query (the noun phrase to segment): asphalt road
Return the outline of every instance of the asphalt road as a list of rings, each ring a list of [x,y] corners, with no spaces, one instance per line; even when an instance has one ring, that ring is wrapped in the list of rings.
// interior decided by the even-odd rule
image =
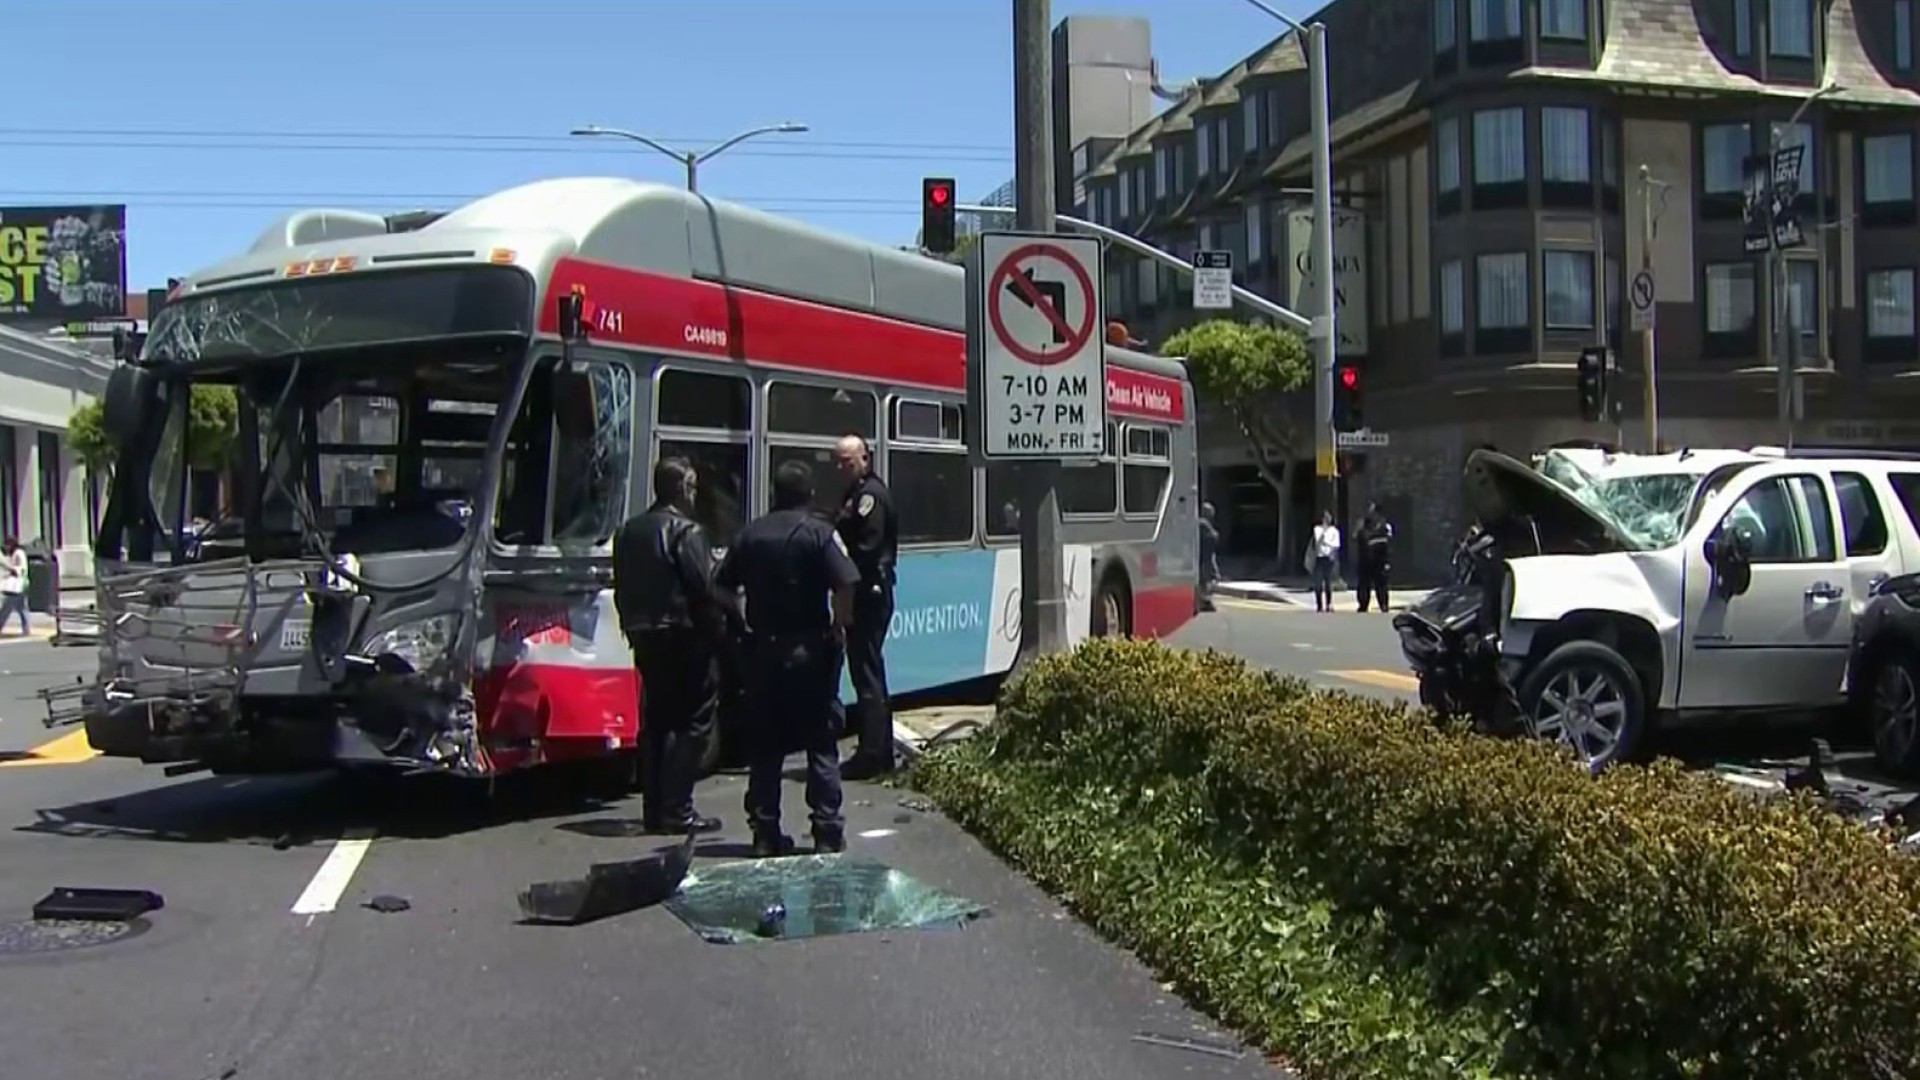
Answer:
[[[579,876],[591,862],[637,857],[656,843],[629,836],[638,803],[584,804],[553,785],[504,791],[494,803],[434,784],[372,794],[331,779],[164,778],[157,769],[90,757],[83,743],[43,731],[34,690],[87,668],[92,650],[0,644],[0,1000],[7,1001],[4,1075],[10,1080],[206,1080],[358,1076],[372,1078],[761,1078],[1230,1078],[1279,1076],[1259,1055],[1221,1056],[1233,1043],[1163,989],[1135,960],[1099,939],[962,832],[907,795],[875,785],[849,785],[851,847],[945,890],[988,905],[991,915],[957,929],[893,931],[734,945],[707,944],[661,907],[578,927],[518,926],[517,890],[534,881]],[[167,901],[136,936],[61,951],[27,952],[52,938],[18,926],[52,886],[152,888]],[[703,808],[730,821],[727,838],[703,849],[701,866],[739,856],[741,778],[723,775],[702,785]],[[381,893],[407,899],[411,910],[384,915],[363,905]],[[799,786],[788,785],[789,830],[805,833]],[[1167,1039],[1201,1040],[1202,1049],[1166,1047]]]
[[[991,915],[958,929],[894,931],[735,945],[707,944],[661,907],[567,929],[518,925],[517,891],[532,882],[580,875],[590,863],[638,857],[655,844],[632,836],[637,802],[586,803],[563,783],[504,785],[491,802],[476,792],[425,783],[371,791],[328,778],[164,778],[158,770],[92,756],[81,736],[45,732],[34,691],[89,669],[92,650],[4,642],[0,653],[0,999],[6,1001],[6,1080],[210,1080],[330,1076],[433,1078],[793,1077],[1070,1078],[1272,1077],[1280,1074],[1254,1053],[1224,1057],[1232,1042],[966,835],[909,795],[875,785],[848,785],[852,849],[988,907]],[[1177,645],[1218,648],[1323,685],[1411,701],[1414,692],[1387,616],[1225,599],[1174,637]],[[88,947],[32,952],[52,937],[21,932],[33,904],[55,885],[152,888],[167,900],[137,935]],[[739,776],[718,776],[701,787],[702,808],[728,820],[729,834],[703,848],[699,869],[743,854]],[[385,915],[363,905],[377,894],[405,898],[411,909]],[[799,785],[788,784],[789,830],[805,833]],[[1166,1047],[1165,1039],[1199,1039],[1201,1049]]]

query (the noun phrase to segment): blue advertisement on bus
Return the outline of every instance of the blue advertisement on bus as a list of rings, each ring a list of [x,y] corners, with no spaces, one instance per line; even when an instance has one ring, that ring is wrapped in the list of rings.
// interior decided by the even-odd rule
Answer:
[[[1020,557],[1015,549],[903,553],[900,558],[893,619],[884,651],[890,692],[899,695],[1006,671],[1017,653],[1020,633]],[[1092,548],[1071,544],[1065,552],[1070,640],[1084,638],[1089,625]],[[843,677],[843,697],[852,700],[851,684]]]

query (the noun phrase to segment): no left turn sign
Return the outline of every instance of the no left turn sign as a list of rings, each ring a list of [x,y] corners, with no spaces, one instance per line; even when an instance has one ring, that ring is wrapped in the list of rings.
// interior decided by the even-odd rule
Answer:
[[[970,376],[982,455],[991,458],[1060,459],[1098,457],[1103,447],[1106,423],[1101,244],[1094,239],[1023,233],[983,233],[970,263],[969,354],[977,369]]]

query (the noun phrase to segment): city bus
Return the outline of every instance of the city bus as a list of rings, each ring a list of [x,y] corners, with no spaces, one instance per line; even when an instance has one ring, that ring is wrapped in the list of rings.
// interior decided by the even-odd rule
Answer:
[[[55,716],[80,721],[102,753],[234,773],[382,764],[480,777],[543,763],[613,756],[637,746],[639,685],[611,601],[610,540],[620,523],[649,503],[651,467],[665,455],[689,458],[701,476],[695,516],[721,551],[745,521],[768,508],[770,475],[790,459],[814,465],[822,511],[839,502],[830,448],[849,432],[866,438],[899,515],[899,585],[885,654],[894,695],[912,695],[1007,672],[1018,648],[1020,570],[1012,470],[971,463],[965,440],[965,280],[961,268],[668,187],[617,178],[532,182],[445,212],[388,217],[334,209],[292,213],[237,257],[180,281],[132,361],[116,370],[102,402],[119,457],[95,549],[102,664],[97,682],[50,697]],[[1192,390],[1179,363],[1113,347],[1108,352],[1105,456],[1061,472],[1069,635],[1165,636],[1194,614],[1199,551]],[[196,395],[221,394],[239,404],[219,520],[190,527],[187,461],[205,459]]]

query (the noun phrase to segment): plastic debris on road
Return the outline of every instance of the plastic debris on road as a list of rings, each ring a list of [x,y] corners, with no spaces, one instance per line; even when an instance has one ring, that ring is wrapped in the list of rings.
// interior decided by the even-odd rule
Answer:
[[[705,867],[688,876],[666,908],[710,944],[732,944],[760,940],[790,940],[870,931],[952,928],[988,914],[986,906],[942,891],[884,864],[845,855],[820,855],[758,860]]]
[[[658,904],[672,895],[685,878],[693,857],[694,838],[689,836],[679,844],[657,849],[650,855],[635,860],[594,864],[583,878],[537,883],[520,892],[519,903],[526,921],[576,925]]]

